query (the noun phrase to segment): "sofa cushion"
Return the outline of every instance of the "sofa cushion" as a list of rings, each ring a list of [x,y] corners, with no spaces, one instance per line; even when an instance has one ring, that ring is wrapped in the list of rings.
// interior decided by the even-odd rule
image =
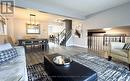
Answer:
[[[1,77],[0,75],[0,81],[28,81],[27,73],[26,64],[25,52],[24,47],[20,46],[14,48],[17,50],[18,56],[15,58],[6,62],[1,64],[0,67],[0,73]]]
[[[0,51],[0,64],[1,64],[16,57],[18,56],[18,54],[15,48],[10,48],[12,49],[8,49],[6,50]]]
[[[123,48],[125,44],[126,43],[118,42],[112,42],[110,43],[111,49],[117,49],[115,48],[119,49],[123,49]]]
[[[118,49],[113,49],[112,48],[111,53],[119,55],[124,57],[128,57],[128,50]]]
[[[8,61],[7,63],[4,63],[0,65],[1,66],[0,69],[0,75],[4,75],[5,76],[0,76],[0,81],[26,81],[24,80],[25,72],[26,65],[25,61],[22,61],[26,59],[22,58],[20,57],[22,56],[18,56],[18,57]]]

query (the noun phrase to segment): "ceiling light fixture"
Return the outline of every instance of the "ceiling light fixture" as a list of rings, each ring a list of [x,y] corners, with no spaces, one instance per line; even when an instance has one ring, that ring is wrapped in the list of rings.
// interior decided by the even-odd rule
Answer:
[[[36,23],[36,15],[32,14],[30,14],[30,24],[31,24],[35,25]]]
[[[38,24],[36,24],[36,15],[32,14],[30,14],[30,23],[26,25],[29,25],[30,28],[34,28],[40,25]]]

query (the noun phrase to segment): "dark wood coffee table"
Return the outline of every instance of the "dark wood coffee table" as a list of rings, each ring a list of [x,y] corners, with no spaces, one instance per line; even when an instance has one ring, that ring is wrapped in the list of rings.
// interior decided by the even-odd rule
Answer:
[[[85,81],[83,80],[88,81],[97,81],[97,73],[89,68],[82,65],[74,61],[67,67],[63,66],[60,66],[53,63],[53,61],[52,61],[55,56],[60,55],[58,54],[54,54],[50,55],[45,55],[44,60],[45,69],[48,74],[52,79],[54,81]]]

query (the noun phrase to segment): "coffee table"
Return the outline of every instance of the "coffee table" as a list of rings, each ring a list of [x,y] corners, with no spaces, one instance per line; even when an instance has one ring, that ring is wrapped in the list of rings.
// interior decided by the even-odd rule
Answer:
[[[74,61],[68,66],[64,66],[56,65],[57,64],[53,63],[53,59],[54,57],[60,55],[58,54],[53,54],[51,55],[45,55],[44,60],[45,69],[48,74],[52,79],[54,81],[97,81],[97,73],[91,69],[78,63]]]

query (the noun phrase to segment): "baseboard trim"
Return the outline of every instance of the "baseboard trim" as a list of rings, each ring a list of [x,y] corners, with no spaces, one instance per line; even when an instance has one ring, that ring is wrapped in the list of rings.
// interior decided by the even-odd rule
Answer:
[[[86,46],[75,44],[70,44],[66,46],[75,46],[79,47],[88,48],[88,46]]]

